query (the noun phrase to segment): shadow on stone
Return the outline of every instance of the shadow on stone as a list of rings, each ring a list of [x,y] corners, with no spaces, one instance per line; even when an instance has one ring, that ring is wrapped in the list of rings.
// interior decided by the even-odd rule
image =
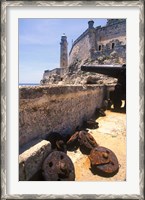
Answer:
[[[34,175],[33,176],[29,181],[45,181],[42,175],[42,170],[40,170]]]
[[[93,119],[89,119],[91,120],[84,121],[83,124],[82,128],[85,129],[89,128],[90,129],[95,129],[99,127],[98,122],[97,122]]]
[[[51,132],[44,138],[48,141],[50,141],[52,149],[52,150],[56,150],[61,151],[66,153],[67,151],[66,138],[61,135],[60,133],[55,132]]]
[[[122,113],[126,113],[126,108],[122,107],[117,109],[112,108],[111,111],[112,112]]]

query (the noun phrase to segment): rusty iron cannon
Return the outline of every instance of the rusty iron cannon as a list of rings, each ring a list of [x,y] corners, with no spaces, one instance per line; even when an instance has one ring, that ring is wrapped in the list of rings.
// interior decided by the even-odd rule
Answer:
[[[109,76],[117,79],[117,85],[116,83],[114,91],[110,91],[109,95],[109,99],[106,100],[111,100],[111,101],[114,107],[114,109],[120,109],[122,104],[122,100],[124,100],[125,102],[124,108],[126,108],[126,68],[126,64],[122,64],[124,65],[106,65],[88,66],[81,66],[81,70],[87,72],[92,72],[107,75]]]

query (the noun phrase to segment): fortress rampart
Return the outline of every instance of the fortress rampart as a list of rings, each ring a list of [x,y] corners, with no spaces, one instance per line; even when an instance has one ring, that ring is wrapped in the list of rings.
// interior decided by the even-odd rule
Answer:
[[[50,76],[56,74],[56,75],[60,75],[60,76],[64,74],[66,70],[66,68],[56,68],[52,70],[45,70],[43,76],[43,80],[47,79],[49,75]]]
[[[115,47],[117,45],[120,43],[120,44],[125,45],[126,43],[126,21],[124,20],[119,22],[115,22],[112,24],[108,24],[107,26],[103,27],[96,27],[96,32],[97,48],[98,52],[99,50],[99,45],[107,45],[108,43],[108,48],[112,49],[111,42],[113,42],[114,40],[115,44],[114,43]],[[117,43],[115,42],[116,40],[117,42]]]
[[[112,64],[122,64],[126,62],[126,20],[124,19],[109,19],[106,25],[106,26],[101,27],[101,26],[94,28],[92,22],[92,26],[87,29],[84,33],[75,40],[72,46],[71,50],[69,54],[69,65],[73,64],[76,60],[80,60],[85,62],[85,61],[89,59],[92,60],[97,60],[99,56],[103,56],[107,58],[108,59],[112,57],[111,53],[115,51],[117,59],[113,61],[114,60],[111,60]]]
[[[27,143],[36,138],[45,138],[45,135],[53,131],[58,132],[62,134],[72,134],[75,130],[77,126],[82,126],[83,120],[87,120],[91,118],[97,108],[100,108],[102,105],[105,93],[105,89],[103,85],[102,86],[94,85],[88,85],[84,87],[82,86],[52,86],[46,87],[42,86],[36,87],[20,87],[19,91],[20,97],[19,123],[19,137],[20,147]]]
[[[122,64],[126,63],[126,19],[108,19],[106,26],[98,26],[94,29],[94,21],[90,20],[88,23],[88,27],[74,42],[70,51],[69,56],[69,61],[68,63],[67,50],[67,37],[63,35],[61,40],[60,63],[61,61],[60,67],[50,71],[48,70],[45,71],[41,83],[43,85],[51,83],[52,84],[58,84],[58,82],[65,84],[66,76],[72,78],[70,75],[69,70],[73,71],[74,74],[78,72],[81,65],[93,65],[93,66],[102,64],[113,65]]]
[[[80,35],[73,43],[70,51],[69,54],[70,55],[74,46],[82,39],[88,34],[88,29]]]
[[[114,85],[103,84],[103,82],[96,82],[100,80],[100,76],[89,75],[85,76],[83,72],[81,72],[79,66],[85,63],[94,64],[96,61],[96,64],[121,64],[126,61],[126,20],[110,19],[104,27],[99,26],[95,28],[93,26],[94,22],[92,20],[88,22],[88,29],[74,41],[72,48],[69,55],[69,64],[68,66],[67,49],[67,39],[65,35],[62,36],[61,45],[61,51],[60,68],[56,68],[52,70],[45,70],[41,83],[48,86],[23,87],[19,87],[19,146],[20,144],[19,153],[19,181],[39,180],[39,173],[41,173],[41,166],[45,159],[50,153],[52,150],[50,142],[45,139],[50,132],[57,132],[63,135],[71,135],[75,132],[77,128],[82,126],[84,121],[88,120],[93,117],[97,108],[104,106],[104,99],[109,95],[109,91],[114,91]],[[71,85],[67,85],[69,81],[68,76],[70,80],[76,80]],[[59,84],[64,79],[64,86]],[[86,78],[86,83],[81,81]]]

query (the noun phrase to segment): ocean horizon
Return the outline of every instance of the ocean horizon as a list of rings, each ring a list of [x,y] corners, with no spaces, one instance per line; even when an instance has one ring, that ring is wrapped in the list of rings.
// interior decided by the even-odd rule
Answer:
[[[36,86],[40,85],[40,83],[19,83],[19,86]]]

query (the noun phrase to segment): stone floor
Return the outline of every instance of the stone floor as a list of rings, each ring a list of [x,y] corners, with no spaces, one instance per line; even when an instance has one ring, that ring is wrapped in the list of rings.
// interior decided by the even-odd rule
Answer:
[[[126,177],[126,115],[125,113],[117,112],[113,112],[108,110],[106,111],[105,112],[106,116],[104,117],[100,117],[96,120],[99,124],[99,128],[95,129],[89,129],[89,131],[95,139],[99,145],[108,148],[114,152],[118,159],[120,167],[118,173],[112,177],[108,178],[106,178],[96,175],[93,174],[90,169],[90,162],[88,156],[81,153],[79,149],[78,150],[74,152],[70,152],[70,150],[67,154],[72,160],[74,164],[76,177],[75,181],[125,181]]]

